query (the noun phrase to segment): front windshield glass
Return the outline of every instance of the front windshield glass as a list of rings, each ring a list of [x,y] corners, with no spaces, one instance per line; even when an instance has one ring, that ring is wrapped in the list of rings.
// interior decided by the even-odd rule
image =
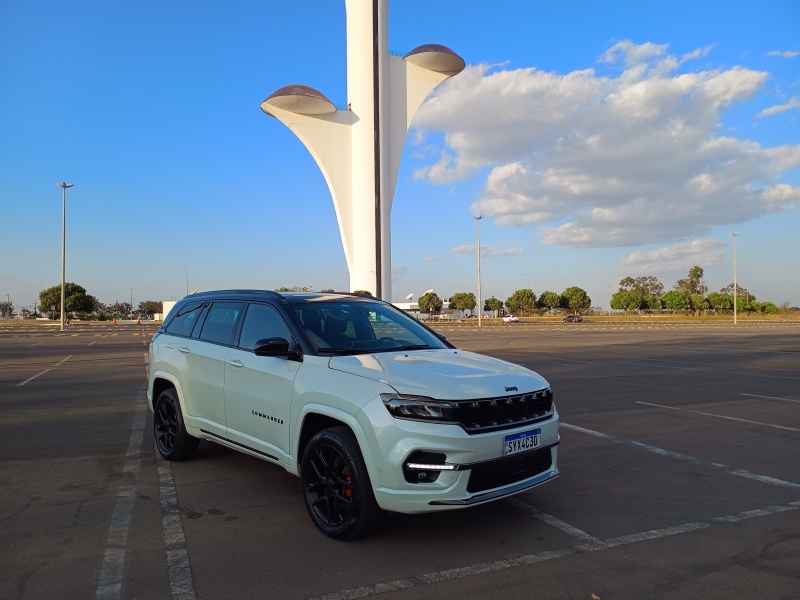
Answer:
[[[424,327],[412,317],[386,304],[358,300],[354,301],[346,299],[317,301],[309,299],[291,307],[309,339],[320,354],[356,354],[404,350],[439,349],[448,347],[441,339]]]

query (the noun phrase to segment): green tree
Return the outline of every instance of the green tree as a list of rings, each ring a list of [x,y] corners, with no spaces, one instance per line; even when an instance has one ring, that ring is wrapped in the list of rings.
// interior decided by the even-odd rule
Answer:
[[[13,311],[13,303],[9,301],[2,301],[0,304],[0,316],[4,319],[10,319]]]
[[[71,282],[67,282],[64,286],[65,294],[65,312],[69,313],[78,312],[89,313],[93,311],[95,299],[86,293],[86,289],[81,286]],[[61,284],[42,290],[39,295],[40,306],[43,311],[54,311],[60,313],[61,309]]]
[[[124,302],[115,302],[115,303],[106,307],[107,310],[113,317],[118,318],[126,317],[131,314],[132,310],[130,303]]]
[[[774,303],[770,302],[762,302],[760,309],[762,313],[769,314],[775,314],[779,313],[779,309]]]
[[[356,290],[352,293],[355,295],[367,297],[372,297],[372,293],[366,290]]]
[[[438,313],[442,310],[443,302],[435,292],[429,292],[418,298],[418,306],[421,312],[430,314],[434,313]]]
[[[559,308],[563,305],[563,300],[560,294],[550,291],[545,291],[538,297],[537,305],[541,308],[545,308],[551,310]]]
[[[635,278],[627,277],[620,281],[620,290],[633,292],[644,298],[651,295],[658,299],[662,295],[664,287],[662,283],[654,276],[643,276]]]
[[[532,311],[536,306],[536,297],[534,293],[531,289],[521,289],[514,292],[506,301],[506,306],[510,311],[515,313]]]
[[[642,298],[642,308],[649,310],[656,310],[662,308],[662,297],[659,297],[653,294],[648,294]]]
[[[565,302],[566,307],[575,312],[591,308],[591,300],[587,293],[582,289],[576,286],[573,286],[566,289],[561,295]]]
[[[733,306],[732,301],[732,296],[716,292],[712,292],[706,296],[706,300],[711,308],[716,311],[727,310],[732,310]]]
[[[612,296],[610,304],[611,308],[617,310],[623,310],[626,315],[628,310],[638,310],[642,308],[643,304],[642,297],[635,293],[630,291],[620,290]]]
[[[335,290],[333,289],[323,289],[319,291],[322,293],[335,293]]]
[[[457,292],[450,297],[449,309],[453,310],[470,311],[474,311],[477,305],[475,294],[470,292]]]
[[[662,295],[662,300],[666,309],[671,310],[688,310],[691,306],[691,295],[685,291],[679,290],[671,290]]]
[[[140,316],[152,318],[156,313],[163,314],[163,303],[160,301],[143,301],[139,303],[138,311],[137,311]]]
[[[695,266],[690,269],[686,278],[678,280],[674,285],[675,290],[683,291],[689,294],[699,294],[703,295],[707,291],[703,282],[703,269],[698,266]]]
[[[493,296],[485,300],[484,306],[483,310],[487,312],[492,311],[496,317],[498,313],[503,307],[504,303],[498,299]]]
[[[710,307],[707,298],[700,294],[691,294],[691,303],[692,307],[695,311],[695,315],[699,316],[700,311],[707,311]]]
[[[310,287],[299,286],[287,287],[283,286],[276,289],[275,291],[280,293],[285,292],[308,292],[312,291]]]

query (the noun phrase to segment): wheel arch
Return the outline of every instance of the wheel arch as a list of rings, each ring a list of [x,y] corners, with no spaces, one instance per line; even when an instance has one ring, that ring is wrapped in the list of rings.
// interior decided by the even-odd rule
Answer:
[[[354,416],[336,411],[332,411],[327,407],[321,406],[307,406],[305,412],[301,416],[302,424],[299,429],[296,450],[296,471],[299,476],[302,466],[303,454],[311,438],[321,430],[343,426],[351,430],[355,438],[367,469],[373,487],[377,487],[379,473],[375,467],[374,459],[369,451],[370,447],[360,425]]]
[[[162,392],[170,388],[175,389],[177,394],[181,409],[184,415],[186,415],[186,409],[180,384],[173,376],[168,373],[163,372],[159,372],[154,375],[152,383],[151,405],[150,407],[152,412],[154,410],[156,401]]]

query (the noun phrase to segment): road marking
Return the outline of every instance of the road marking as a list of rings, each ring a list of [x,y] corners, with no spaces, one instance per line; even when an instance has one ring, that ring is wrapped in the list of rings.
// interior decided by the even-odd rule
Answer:
[[[559,426],[569,429],[625,445],[635,447],[667,457],[689,462],[697,465],[720,470],[732,474],[760,482],[800,491],[800,483],[791,482],[749,472],[744,470],[731,467],[722,464],[704,460],[631,440],[610,435],[561,422]]]
[[[798,432],[800,432],[800,429],[790,427],[771,424],[744,419],[727,416],[675,407],[645,402],[638,401],[635,403],[644,405],[685,412],[718,418],[751,424]]]
[[[37,374],[32,376],[25,380],[17,384],[18,387],[23,386],[29,382],[46,373],[52,370],[52,368],[49,368]]]
[[[568,534],[569,535],[585,542],[594,543],[602,543],[601,540],[544,512],[525,502],[517,498],[511,498],[507,501],[515,507],[522,511],[527,513],[543,522],[556,528]]]
[[[97,342],[95,341],[92,342],[88,344],[87,343],[87,347],[94,345]]]
[[[554,551],[547,551],[445,570],[413,577],[374,584],[308,598],[306,600],[345,600],[375,596],[380,594],[425,586],[481,574],[525,566],[576,555],[687,533],[713,527],[800,509],[800,501],[766,507],[702,521],[686,523],[681,525],[659,529],[593,542],[585,543]]]
[[[145,413],[144,392],[140,391],[137,395],[136,402],[137,409],[134,418],[125,461],[122,470],[123,475],[128,475],[132,483],[126,483],[120,487],[114,509],[112,513],[103,561],[100,572],[95,597],[104,600],[123,598],[123,579],[129,531],[133,516],[136,493],[136,480],[138,479],[144,434]]]
[[[752,397],[759,398],[769,399],[799,403],[800,403],[800,400],[790,399],[775,397],[759,395],[752,394],[740,393],[739,395]]]
[[[170,462],[158,457],[158,471],[162,521],[164,536],[168,576],[171,598],[183,600],[193,600],[197,597],[188,553],[188,549],[182,524],[179,506]]]
[[[70,355],[65,358],[51,368],[45,370],[32,376],[25,380],[17,384],[17,387],[23,386],[29,382],[50,371],[54,368],[59,366],[74,356],[75,355]]]
[[[40,345],[44,343],[43,341],[27,346],[28,347],[34,347]]]

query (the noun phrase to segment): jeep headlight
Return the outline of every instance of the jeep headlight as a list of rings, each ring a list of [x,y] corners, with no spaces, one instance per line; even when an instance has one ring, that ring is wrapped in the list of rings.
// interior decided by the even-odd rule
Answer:
[[[395,393],[383,393],[380,398],[392,416],[396,418],[425,421],[454,422],[457,405],[451,402],[441,401],[422,396],[406,395]]]

